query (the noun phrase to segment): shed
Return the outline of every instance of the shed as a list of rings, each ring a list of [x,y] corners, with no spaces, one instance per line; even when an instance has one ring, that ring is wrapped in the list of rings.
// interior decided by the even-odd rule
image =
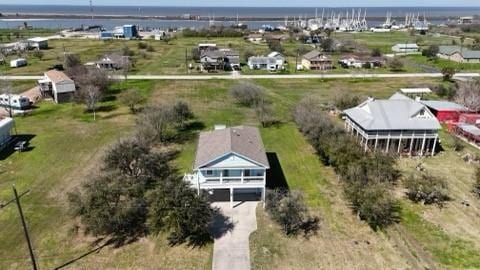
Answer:
[[[430,109],[430,110],[441,123],[449,121],[458,122],[461,114],[470,112],[470,110],[463,105],[448,101],[425,100],[426,101],[419,101]]]
[[[10,66],[11,68],[15,68],[25,66],[27,65],[27,60],[23,58],[20,58],[16,59],[10,61]]]

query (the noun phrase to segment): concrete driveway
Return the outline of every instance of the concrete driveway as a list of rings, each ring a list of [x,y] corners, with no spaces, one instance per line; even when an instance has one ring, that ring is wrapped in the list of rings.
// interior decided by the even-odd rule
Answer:
[[[213,270],[246,270],[250,269],[249,235],[257,229],[256,213],[256,209],[258,202],[250,202],[235,202],[234,208],[230,208],[230,202],[217,202],[212,204],[212,205],[220,208],[224,216],[230,218],[230,220],[233,224],[233,229],[225,232],[220,236],[214,240],[213,260],[212,267]],[[221,227],[223,222],[219,222],[216,228],[214,224],[213,230],[218,229],[216,230],[223,231]]]

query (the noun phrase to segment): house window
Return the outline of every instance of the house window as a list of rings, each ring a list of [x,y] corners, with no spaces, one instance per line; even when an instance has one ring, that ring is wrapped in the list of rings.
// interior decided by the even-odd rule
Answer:
[[[213,170],[206,170],[205,174],[207,175],[205,176],[213,176]]]
[[[247,177],[251,176],[251,170],[244,170],[244,176]]]

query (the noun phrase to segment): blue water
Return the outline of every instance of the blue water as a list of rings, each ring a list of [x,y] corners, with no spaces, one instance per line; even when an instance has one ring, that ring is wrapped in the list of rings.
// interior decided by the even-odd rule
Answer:
[[[218,17],[227,16],[233,17],[237,16],[242,17],[281,17],[306,16],[313,17],[315,13],[315,7],[309,8],[303,7],[299,8],[265,7],[182,7],[108,6],[94,6],[94,14],[101,15],[124,15],[147,16],[179,16],[186,14],[201,16],[214,16]],[[106,28],[111,28],[115,26],[129,23],[159,28],[174,27],[200,27],[208,24],[204,21],[176,21],[156,19],[146,20],[102,19],[36,19],[28,21],[29,25],[36,27],[56,28],[77,27],[81,25],[102,25]],[[375,17],[375,20],[369,19],[369,25],[373,26],[383,22],[383,18],[387,12],[391,12],[394,17],[404,17],[406,13],[426,14],[430,21],[434,23],[445,22],[445,17],[455,18],[462,16],[480,15],[480,7],[368,7],[367,12],[367,17]],[[0,13],[13,13],[80,14],[90,14],[90,8],[86,6],[35,5],[0,5]],[[0,19],[0,28],[15,27],[22,25],[24,20],[13,21]],[[264,24],[269,23],[273,25],[281,24],[284,20],[275,22],[246,22],[250,28],[257,28]],[[352,8],[325,8],[325,14],[351,11]],[[322,14],[322,7],[318,7],[318,16]],[[226,26],[234,22],[219,22]]]

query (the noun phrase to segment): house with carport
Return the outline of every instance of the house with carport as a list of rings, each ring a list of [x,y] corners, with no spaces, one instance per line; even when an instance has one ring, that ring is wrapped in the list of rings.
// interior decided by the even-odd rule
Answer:
[[[60,71],[56,70],[50,70],[44,73],[44,78],[38,81],[39,89],[43,97],[52,97],[56,103],[60,103],[70,101],[76,90],[75,82],[64,73]]]
[[[229,196],[229,200],[232,207],[237,196],[244,195],[250,195],[258,200],[265,201],[266,177],[266,172],[270,168],[268,160],[258,128],[249,126],[239,126],[227,128],[224,126],[216,126],[215,130],[202,132],[200,134],[196,154],[194,166],[192,174],[185,174],[184,179],[194,188],[199,192],[206,191],[214,198],[215,193],[228,192]]]

